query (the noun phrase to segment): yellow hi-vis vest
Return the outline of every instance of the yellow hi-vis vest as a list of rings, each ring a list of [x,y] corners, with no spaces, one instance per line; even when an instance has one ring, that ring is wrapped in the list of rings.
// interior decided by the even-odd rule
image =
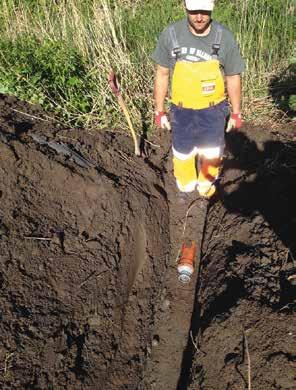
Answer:
[[[176,105],[184,108],[195,109],[203,109],[217,104],[225,100],[225,94],[224,79],[220,69],[220,64],[218,58],[218,52],[220,48],[222,33],[221,27],[219,26],[216,32],[215,42],[212,46],[212,59],[206,61],[196,62],[187,61],[179,58],[180,50],[173,25],[170,29],[170,33],[174,48],[172,52],[173,52],[176,58],[172,77],[171,94],[171,102]]]
[[[224,79],[220,70],[220,65],[218,59],[211,59],[211,60],[199,62],[177,61],[174,68],[172,79],[172,86],[171,99],[172,103],[183,108],[196,109],[203,109],[217,104],[225,100],[225,94]]]

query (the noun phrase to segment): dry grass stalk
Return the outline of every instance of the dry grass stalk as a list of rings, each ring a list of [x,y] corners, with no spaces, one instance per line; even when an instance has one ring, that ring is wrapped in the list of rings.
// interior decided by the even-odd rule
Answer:
[[[248,332],[244,331],[244,336],[246,352],[247,356],[248,368],[248,390],[251,390],[252,386],[251,379],[251,360],[249,350],[247,335],[247,333]]]
[[[136,60],[128,46],[129,37],[124,30],[124,22],[123,8],[133,15],[141,5],[140,0],[115,0],[95,0],[88,2],[77,0],[61,0],[57,2],[41,1],[34,7],[28,2],[21,2],[14,0],[2,0],[1,12],[2,28],[2,37],[13,40],[26,34],[34,35],[41,43],[45,40],[56,41],[64,41],[67,45],[76,47],[87,63],[89,76],[94,80],[97,90],[92,92],[92,109],[86,113],[80,112],[61,100],[60,104],[52,102],[59,112],[65,113],[65,118],[70,115],[73,119],[80,119],[89,127],[120,127],[128,130],[128,126],[121,120],[120,110],[107,87],[108,73],[112,67],[117,74],[121,75],[124,98],[136,127],[140,127],[144,119],[151,118],[149,124],[152,128],[153,108],[152,88],[153,66],[148,50],[139,41],[139,54]],[[240,11],[240,21],[232,26],[235,31],[248,66],[244,76],[244,103],[243,108],[245,121],[251,119],[256,123],[268,122],[272,124],[284,119],[283,113],[276,109],[273,101],[269,97],[268,85],[272,76],[285,68],[284,61],[276,60],[281,53],[274,40],[277,36],[275,24],[270,25],[272,6],[263,7],[255,1],[236,0],[236,6]],[[288,43],[291,29],[288,25],[295,6],[283,7],[284,14],[279,16],[283,33],[282,40]],[[256,38],[256,47],[253,46]],[[284,2],[290,4],[289,0]]]

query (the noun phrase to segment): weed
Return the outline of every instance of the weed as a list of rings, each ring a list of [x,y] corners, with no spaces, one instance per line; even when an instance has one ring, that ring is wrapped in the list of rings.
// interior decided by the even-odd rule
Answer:
[[[61,0],[57,2],[46,0],[2,0],[0,7],[0,92],[15,95],[25,100],[41,104],[45,109],[53,111],[68,123],[90,127],[126,127],[119,107],[108,87],[108,74],[112,67],[121,77],[122,93],[138,132],[152,128],[153,114],[152,90],[153,84],[153,65],[150,56],[161,30],[170,23],[184,16],[182,1],[176,0],[140,2],[139,0]],[[295,9],[294,0],[218,0],[214,13],[214,17],[230,28],[239,42],[247,67],[244,77],[244,112],[247,119],[257,120],[278,115],[278,108],[284,109],[273,101],[270,83],[279,75],[284,73],[295,56],[294,46],[295,30],[294,15]],[[285,101],[286,105],[295,106],[295,97],[289,96]]]

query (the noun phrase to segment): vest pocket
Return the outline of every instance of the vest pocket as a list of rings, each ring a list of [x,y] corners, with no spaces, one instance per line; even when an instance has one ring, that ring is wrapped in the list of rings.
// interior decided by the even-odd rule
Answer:
[[[202,96],[209,96],[214,94],[216,90],[216,80],[201,80],[201,92]]]

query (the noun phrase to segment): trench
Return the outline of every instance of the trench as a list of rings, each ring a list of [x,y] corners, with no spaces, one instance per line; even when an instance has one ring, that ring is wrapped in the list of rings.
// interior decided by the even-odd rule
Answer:
[[[210,206],[208,202],[191,194],[186,203],[179,203],[174,178],[172,172],[171,159],[168,158],[164,169],[167,173],[165,180],[165,186],[168,196],[170,227],[170,263],[164,281],[164,291],[161,304],[157,313],[154,334],[154,343],[152,343],[152,352],[148,362],[144,381],[141,388],[148,389],[186,389],[189,383],[194,354],[194,341],[198,331],[199,317],[199,306],[196,298],[200,284],[199,271],[202,256],[203,236],[205,225],[206,216]],[[178,281],[176,262],[179,251],[183,242],[189,243],[193,238],[196,242],[198,247],[195,272],[189,284],[183,284]]]
[[[295,388],[295,252],[294,233],[296,225],[295,189],[289,184],[295,180],[295,142],[290,140],[294,130],[273,133],[270,129],[245,128],[244,132],[228,136],[228,150],[218,194],[210,204],[205,230],[203,223],[204,209],[198,199],[188,216],[188,228],[182,233],[186,207],[178,204],[171,162],[169,136],[154,140],[164,148],[151,151],[146,159],[134,159],[131,141],[125,134],[103,133],[88,133],[71,129],[51,130],[55,125],[21,116],[22,109],[35,114],[39,111],[15,99],[2,96],[0,120],[0,175],[0,257],[1,348],[0,353],[0,388],[45,388],[133,390],[198,390],[227,389],[240,390],[248,387],[246,348],[247,336],[252,363],[252,381],[256,390]],[[198,238],[199,245],[196,269],[190,284],[181,286],[177,279],[176,259],[181,243],[193,236]],[[69,146],[59,154],[61,143]],[[47,143],[35,141],[44,135]],[[79,152],[79,157],[70,155],[73,150]]]

